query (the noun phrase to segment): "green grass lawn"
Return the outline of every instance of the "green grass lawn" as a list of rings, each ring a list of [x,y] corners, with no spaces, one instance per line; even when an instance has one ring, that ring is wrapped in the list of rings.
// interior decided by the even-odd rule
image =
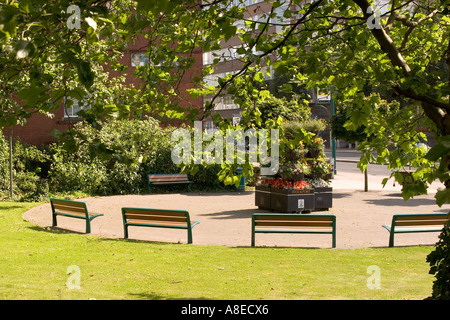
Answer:
[[[342,249],[260,248],[208,246],[154,243],[115,239],[104,239],[92,236],[45,230],[23,220],[22,214],[36,204],[9,202],[0,202],[0,299],[121,299],[212,299],[223,300],[270,299],[274,300],[315,299],[424,299],[431,294],[433,276],[428,274],[429,266],[426,262],[426,255],[432,251],[432,247],[380,248],[368,249]],[[380,289],[368,289],[371,277],[367,270],[372,264],[380,269]],[[75,284],[72,279],[79,276],[80,288],[69,288],[66,283]],[[78,267],[80,272],[68,274],[68,268],[73,265]]]

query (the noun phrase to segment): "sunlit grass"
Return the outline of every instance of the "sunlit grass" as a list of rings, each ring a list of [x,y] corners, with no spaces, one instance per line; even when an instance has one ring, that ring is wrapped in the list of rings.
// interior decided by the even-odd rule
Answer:
[[[423,299],[429,296],[434,278],[428,274],[429,268],[425,258],[433,247],[407,247],[364,249],[311,249],[289,248],[254,248],[155,243],[115,239],[104,239],[92,236],[60,232],[39,228],[22,219],[22,214],[36,204],[0,202],[0,299],[221,299],[273,299],[277,300],[310,299]],[[377,266],[380,271],[380,289],[369,289],[368,284],[372,283],[372,275],[367,272],[369,266]],[[80,275],[80,289],[71,288],[71,278]],[[79,266],[80,274],[67,274],[68,266]]]

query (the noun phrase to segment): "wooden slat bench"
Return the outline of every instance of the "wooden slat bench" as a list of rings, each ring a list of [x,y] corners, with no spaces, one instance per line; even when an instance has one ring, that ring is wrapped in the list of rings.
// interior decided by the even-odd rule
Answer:
[[[389,247],[394,247],[394,235],[397,233],[408,233],[431,232],[440,232],[449,218],[449,213],[417,213],[415,214],[399,214],[393,215],[391,226],[383,225],[381,226],[390,232],[389,243]]]
[[[190,191],[190,186],[193,182],[194,181],[190,181],[187,174],[149,174],[148,177],[148,187],[150,194],[152,185],[161,185],[182,184],[187,184],[187,190]]]
[[[336,217],[332,215],[300,214],[262,213],[264,214],[252,214],[252,233],[251,243],[252,247],[255,246],[255,233],[293,233],[316,234],[332,234],[332,247],[336,248]]]
[[[169,210],[163,209],[141,208],[137,208],[123,207],[122,211],[124,230],[124,236],[126,240],[128,237],[128,226],[153,227],[165,228],[186,229],[188,235],[187,240],[188,244],[192,243],[192,228],[200,222],[190,222],[190,217],[188,212],[183,210]]]
[[[57,227],[57,216],[63,216],[80,219],[84,219],[86,222],[86,233],[91,233],[91,227],[90,222],[95,218],[104,215],[102,214],[91,214],[89,213],[85,202],[78,201],[57,199],[51,198],[50,200],[52,211],[52,225]]]

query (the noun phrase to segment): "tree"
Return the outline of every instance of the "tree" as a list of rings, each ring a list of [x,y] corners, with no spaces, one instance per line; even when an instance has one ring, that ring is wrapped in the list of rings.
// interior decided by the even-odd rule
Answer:
[[[115,63],[120,54],[118,50],[123,44],[120,34],[116,32],[116,28],[121,28],[121,20],[126,13],[128,8],[123,4],[110,10],[106,5],[109,1],[95,0],[84,1],[72,6],[69,1],[62,1],[1,0],[0,5],[0,49],[0,127],[22,124],[34,113],[40,113],[52,116],[52,111],[59,108],[63,105],[70,106],[70,98],[82,101],[89,98],[91,103],[105,100],[113,104],[109,99],[114,96],[118,97],[117,93],[123,80],[119,78],[110,78],[103,69],[109,63]],[[102,108],[97,114],[104,113],[108,110],[112,113],[120,108],[120,103],[114,108]]]
[[[299,99],[294,97],[288,100],[284,97],[279,99],[271,95],[255,102],[255,106],[261,114],[261,123],[265,124],[270,119],[276,121],[280,117],[286,121],[304,121],[310,118],[311,114],[311,110],[309,107],[307,99],[299,102]],[[241,119],[241,122],[247,127],[252,127],[255,120],[252,116]]]
[[[364,127],[362,126],[356,129],[356,131],[346,129],[345,124],[351,119],[347,115],[345,110],[338,110],[335,114],[331,116],[330,122],[332,131],[332,135],[335,139],[339,139],[351,143],[359,142],[365,140],[367,136],[364,132]]]
[[[205,27],[201,32],[202,38],[196,45],[208,51],[219,47],[222,40],[238,37],[242,44],[236,51],[239,55],[242,67],[237,71],[219,80],[219,88],[205,87],[193,90],[193,94],[206,94],[215,96],[205,105],[204,114],[208,114],[213,109],[215,98],[225,93],[240,96],[236,101],[245,110],[249,110],[252,102],[259,97],[259,86],[263,86],[262,66],[272,66],[275,72],[287,76],[298,84],[330,91],[338,104],[344,106],[350,118],[346,125],[349,130],[365,127],[365,134],[371,138],[362,142],[359,147],[364,153],[359,165],[364,171],[369,161],[388,163],[393,172],[392,177],[403,183],[402,170],[407,163],[417,168],[402,189],[405,200],[426,191],[429,184],[437,179],[445,185],[436,195],[437,205],[448,203],[450,198],[450,158],[448,138],[450,129],[450,80],[448,74],[450,66],[450,23],[448,2],[444,0],[436,1],[419,0],[415,1],[393,0],[385,6],[383,16],[366,0],[345,0],[337,1],[317,0],[306,3],[299,1],[269,1],[273,8],[257,21],[245,20],[243,8],[231,5],[231,1],[216,1],[210,0],[196,6],[189,1],[170,9],[170,17],[182,21],[183,29],[196,23]],[[417,130],[419,122],[435,133],[438,143],[428,154],[416,144],[427,138],[422,132]],[[282,32],[270,32],[271,20],[276,17]],[[247,30],[240,30],[232,23],[244,19]],[[278,17],[276,11],[286,3],[290,9]],[[387,100],[384,92],[393,92]],[[153,14],[162,8],[152,8]],[[367,87],[374,89],[367,95]],[[186,11],[186,3],[192,5]]]
[[[393,178],[403,183],[402,169],[407,163],[416,168],[402,190],[405,200],[426,191],[431,181],[440,180],[444,187],[435,195],[439,206],[450,201],[450,77],[450,30],[449,5],[447,0],[399,0],[383,1],[382,14],[367,0],[313,0],[308,2],[297,0],[265,0],[270,9],[256,21],[246,18],[246,9],[230,0],[182,0],[160,1],[138,0],[134,12],[134,2],[122,1],[87,1],[82,10],[86,15],[81,32],[68,31],[64,26],[66,16],[61,14],[69,5],[68,1],[4,1],[1,7],[0,42],[2,46],[0,75],[4,92],[1,99],[3,125],[26,117],[30,109],[11,103],[11,94],[16,92],[29,106],[37,107],[40,113],[54,108],[46,102],[62,99],[65,79],[73,79],[66,69],[78,76],[74,84],[82,84],[82,88],[73,86],[72,91],[86,94],[97,75],[93,70],[93,64],[108,62],[107,55],[90,49],[90,45],[106,45],[110,48],[119,48],[120,40],[144,34],[150,42],[147,52],[151,64],[136,71],[144,82],[140,90],[128,96],[130,103],[123,107],[117,104],[109,108],[100,106],[84,114],[93,123],[110,109],[123,114],[138,116],[147,112],[156,112],[171,119],[180,118],[192,120],[209,117],[217,99],[224,94],[232,95],[245,113],[261,122],[261,113],[254,106],[255,102],[267,97],[262,67],[272,67],[273,71],[308,89],[316,88],[332,93],[337,105],[344,106],[350,118],[345,127],[351,131],[363,126],[368,139],[358,145],[363,154],[359,166],[364,171],[369,161],[389,164]],[[231,39],[241,43],[233,48],[240,61],[240,68],[218,80],[218,87],[208,86],[204,79],[220,61],[220,56],[193,78],[194,88],[188,89],[191,97],[212,96],[200,111],[193,106],[180,108],[183,78],[201,56],[201,52],[220,49],[223,43]],[[437,143],[428,153],[416,145],[427,137],[417,129],[419,124],[428,128],[434,133]],[[224,165],[221,176],[227,178],[235,171],[233,165]],[[269,119],[265,127],[280,128],[280,122]],[[228,121],[221,121],[221,130],[233,126]],[[235,21],[244,21],[244,28],[237,27]],[[251,163],[246,163],[243,170],[252,170]],[[273,24],[281,29],[274,33]],[[53,85],[58,74],[59,85]]]

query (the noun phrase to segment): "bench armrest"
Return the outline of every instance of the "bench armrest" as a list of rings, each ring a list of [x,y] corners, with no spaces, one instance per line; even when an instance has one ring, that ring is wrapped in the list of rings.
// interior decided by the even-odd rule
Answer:
[[[381,226],[387,230],[387,231],[391,232],[391,228],[389,226],[383,225]]]
[[[191,224],[191,228],[195,226],[201,222],[198,221],[193,222]]]
[[[100,216],[104,216],[105,215],[101,213],[97,213],[91,214],[89,212],[89,217],[92,221],[92,219]]]

